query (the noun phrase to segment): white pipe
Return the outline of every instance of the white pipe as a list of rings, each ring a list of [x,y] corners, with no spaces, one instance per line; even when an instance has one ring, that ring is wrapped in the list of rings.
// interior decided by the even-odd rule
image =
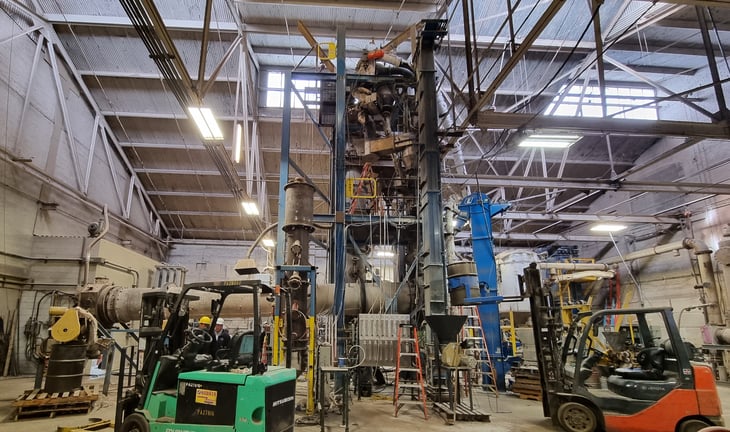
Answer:
[[[566,274],[559,274],[551,275],[551,279],[559,282],[566,281],[571,281],[583,279],[588,278],[611,279],[616,276],[614,271],[596,271],[585,271]]]
[[[570,263],[548,262],[541,262],[537,263],[538,269],[564,270],[577,271],[588,271],[592,270],[601,271],[611,271],[613,267],[609,264],[597,263]]]
[[[708,323],[712,325],[724,325],[724,306],[720,300],[723,298],[722,293],[719,292],[715,280],[715,276],[711,259],[712,250],[703,242],[699,240],[691,238],[685,238],[683,240],[656,247],[641,250],[623,256],[623,261],[629,261],[641,258],[649,257],[682,249],[691,249],[697,257],[701,280],[705,289],[706,301],[709,305],[707,309]],[[617,263],[622,261],[621,257],[617,256],[603,261],[605,263]]]
[[[602,260],[601,261],[606,264],[617,264],[623,261],[630,261],[638,259],[657,255],[682,249],[693,249],[697,243],[694,239],[686,238],[680,241],[674,242],[664,245],[645,249],[623,255],[623,260],[621,256],[617,256]]]
[[[95,238],[91,242],[87,248],[84,258],[84,270],[83,277],[82,286],[86,286],[88,283],[88,277],[90,269],[91,250],[107,233],[109,229],[109,219],[107,206],[108,205],[104,204],[103,209],[104,221],[104,225],[100,234]]]

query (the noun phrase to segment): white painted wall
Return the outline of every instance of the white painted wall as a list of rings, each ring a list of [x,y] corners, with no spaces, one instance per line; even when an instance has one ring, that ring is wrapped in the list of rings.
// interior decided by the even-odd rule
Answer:
[[[88,224],[100,220],[102,206],[108,206],[110,217],[110,230],[105,238],[118,246],[123,243],[126,249],[159,260],[167,254],[164,245],[154,240],[156,230],[147,205],[141,200],[136,190],[132,192],[129,212],[125,216],[131,175],[109,136],[109,147],[105,149],[101,129],[94,128],[96,111],[62,59],[57,57],[58,75],[54,74],[50,47],[44,43],[36,67],[33,61],[39,39],[39,31],[17,37],[31,25],[19,16],[12,16],[9,8],[0,10],[0,73],[0,210],[0,318],[7,322],[20,297],[20,329],[17,333],[15,349],[22,373],[33,373],[33,366],[26,360],[23,327],[35,310],[34,305],[48,292],[55,290],[69,292],[79,283],[80,265]],[[46,319],[51,294],[41,304],[37,319],[42,321]],[[64,118],[60,100],[66,103],[68,122]],[[118,179],[117,185],[113,182],[112,169]],[[52,30],[42,32],[53,39]]]

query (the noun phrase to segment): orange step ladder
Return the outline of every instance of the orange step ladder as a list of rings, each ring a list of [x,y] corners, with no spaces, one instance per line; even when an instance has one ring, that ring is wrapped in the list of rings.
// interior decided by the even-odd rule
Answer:
[[[405,404],[418,404],[422,406],[425,419],[428,419],[428,415],[426,403],[426,395],[423,378],[420,353],[416,328],[409,324],[401,324],[398,329],[398,339],[397,341],[398,349],[395,376],[395,381],[393,401],[395,408],[394,416],[397,417],[400,408]],[[414,390],[418,392],[418,398],[414,398]],[[407,400],[401,400],[402,396],[411,397]],[[406,376],[401,377],[402,371]]]

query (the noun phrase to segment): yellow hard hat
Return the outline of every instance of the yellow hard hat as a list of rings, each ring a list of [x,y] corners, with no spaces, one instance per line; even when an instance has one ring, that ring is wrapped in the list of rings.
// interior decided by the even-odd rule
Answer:
[[[204,316],[200,318],[199,323],[200,324],[210,325],[211,323],[211,318],[207,316]]]

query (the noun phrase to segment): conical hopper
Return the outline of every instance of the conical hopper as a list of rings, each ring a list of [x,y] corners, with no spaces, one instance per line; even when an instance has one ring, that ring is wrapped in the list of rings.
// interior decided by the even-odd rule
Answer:
[[[439,344],[446,344],[452,342],[456,342],[456,337],[468,317],[464,315],[432,315],[424,317],[432,330],[437,336]]]

